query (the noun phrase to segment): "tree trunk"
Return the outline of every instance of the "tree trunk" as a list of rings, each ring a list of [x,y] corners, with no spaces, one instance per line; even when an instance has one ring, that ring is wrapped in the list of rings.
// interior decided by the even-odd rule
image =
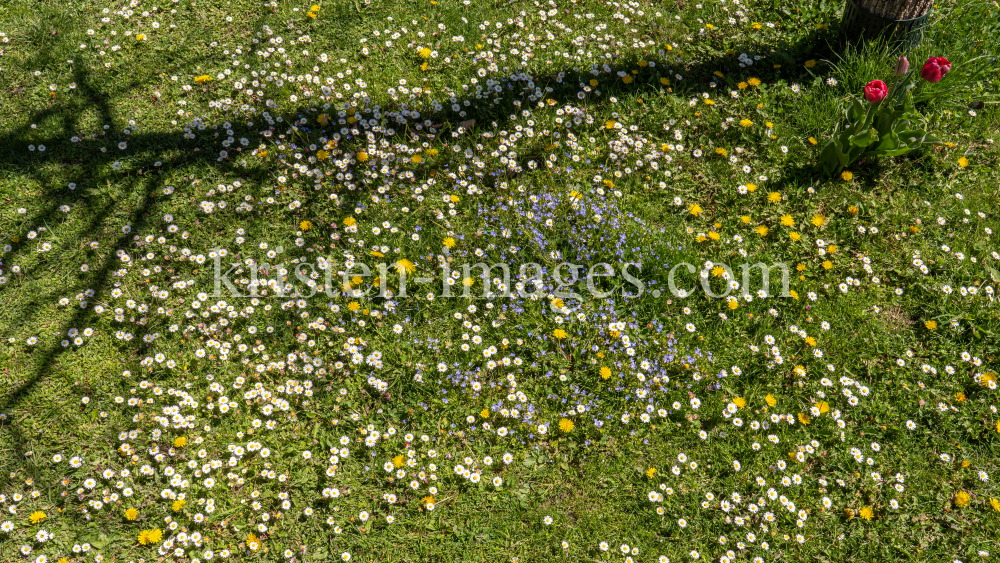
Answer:
[[[928,24],[933,6],[933,0],[845,0],[845,6],[840,27],[840,35],[849,42],[860,40],[883,40],[907,50],[914,48],[921,42],[925,28]]]
[[[916,18],[926,14],[931,7],[933,0],[857,0],[857,3],[863,8],[869,12],[887,19],[896,20],[907,20]]]

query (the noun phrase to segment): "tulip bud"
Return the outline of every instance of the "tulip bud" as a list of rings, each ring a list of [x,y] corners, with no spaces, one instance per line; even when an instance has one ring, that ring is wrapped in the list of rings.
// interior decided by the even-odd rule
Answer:
[[[908,60],[906,56],[900,56],[897,62],[895,69],[895,76],[902,76],[906,74],[909,68],[909,64]]]

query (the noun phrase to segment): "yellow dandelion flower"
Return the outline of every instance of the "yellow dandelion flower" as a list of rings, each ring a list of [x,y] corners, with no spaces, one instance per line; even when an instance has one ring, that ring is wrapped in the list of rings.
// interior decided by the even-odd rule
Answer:
[[[782,199],[782,195],[778,192],[770,192],[767,197],[767,200],[771,203],[777,203],[781,201]]]
[[[776,398],[773,395],[769,394],[765,396],[765,402],[771,407],[775,406],[777,402]]]
[[[606,380],[610,378],[612,374],[611,369],[605,366],[602,366],[599,371],[599,373],[602,379]],[[998,423],[998,430],[1000,430],[1000,423]]]
[[[809,143],[813,145],[815,145],[819,142],[813,137],[809,137],[808,140]]]
[[[798,242],[801,238],[801,237],[800,233],[793,231],[789,233],[789,238],[793,241]]]
[[[866,506],[859,510],[859,516],[867,521],[869,521],[873,518],[874,514],[872,507]]]
[[[392,458],[392,462],[393,466],[397,468],[401,468],[405,463],[405,459],[403,455],[401,454]]]
[[[561,329],[555,329],[553,332],[553,336],[558,339],[563,339],[567,337],[567,334],[565,330]]]
[[[700,205],[696,204],[693,204],[689,206],[688,210],[690,214],[696,216],[700,215],[703,211],[703,210]]]
[[[926,328],[929,330],[935,330],[937,327],[937,322],[933,320],[929,320],[924,323]]]
[[[194,81],[199,84],[207,83],[208,82],[212,80],[211,76],[210,76],[206,74],[194,78]]]
[[[415,264],[409,260],[404,258],[396,262],[395,265],[398,272],[406,272],[406,274],[411,274],[415,272],[416,268]]]
[[[811,60],[808,60],[804,63],[806,68],[813,68],[817,65],[817,61],[813,59],[809,59]]]
[[[173,502],[171,508],[174,512],[178,512],[179,511],[183,508],[186,503],[186,499],[178,499]]]
[[[456,244],[456,240],[452,237],[446,237],[443,242],[443,245],[448,248],[453,248]]]
[[[741,119],[739,123],[742,127],[747,128],[752,127],[753,123],[750,119],[744,118],[745,119]]]
[[[794,225],[794,218],[789,214],[785,214],[781,217],[780,221],[783,226],[790,227]]]
[[[843,171],[841,174],[841,178],[845,181],[851,181],[853,178],[853,174],[849,171]]]
[[[361,151],[357,153],[356,157],[357,161],[362,162],[363,162],[367,161],[369,157],[367,153],[365,151]]]
[[[573,430],[575,425],[572,421],[566,418],[562,418],[558,424],[559,429],[564,433],[568,433]]]
[[[741,397],[737,397],[733,399],[733,402],[737,407],[743,409],[746,405],[746,400]]]
[[[763,237],[767,235],[769,231],[768,227],[764,225],[759,225],[755,230],[757,234]]]
[[[723,156],[727,156],[727,154],[728,154],[726,149],[720,147],[715,149],[715,153],[720,155]]]
[[[826,270],[830,270],[833,266],[832,262],[828,260],[827,260],[822,263],[822,267]]]
[[[992,372],[985,372],[980,379],[980,384],[984,386],[990,386],[991,383],[997,383],[997,375]]]
[[[138,514],[138,513],[137,509],[133,508],[129,508],[124,513],[127,520],[132,521],[133,521],[137,518]]]
[[[38,524],[41,520],[47,519],[45,513],[41,511],[35,511],[29,515],[29,520],[32,525]]]
[[[969,504],[971,500],[971,495],[964,491],[962,491],[956,494],[954,501],[955,506],[959,508],[963,508]]]
[[[174,441],[173,444],[175,448],[180,448],[185,446],[187,442],[187,438],[183,436],[179,436],[181,437],[177,437]]]
[[[755,87],[760,85],[761,84],[761,80],[755,77],[752,77],[748,79],[748,81],[749,85]]]
[[[960,157],[958,161],[959,167],[963,168],[967,167],[969,164],[969,160],[965,157]]]
[[[800,423],[804,425],[806,425],[810,424],[810,420],[808,416],[803,413],[798,413],[797,417]]]
[[[299,227],[302,231],[307,231],[311,229],[312,228],[312,224],[311,222],[307,220],[302,220],[304,221],[300,222]]]

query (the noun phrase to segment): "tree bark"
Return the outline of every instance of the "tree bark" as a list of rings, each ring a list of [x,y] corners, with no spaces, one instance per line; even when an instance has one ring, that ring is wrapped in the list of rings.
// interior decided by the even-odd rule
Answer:
[[[905,20],[917,18],[927,13],[933,4],[933,0],[857,0],[859,5],[869,12],[887,19],[898,20]]]

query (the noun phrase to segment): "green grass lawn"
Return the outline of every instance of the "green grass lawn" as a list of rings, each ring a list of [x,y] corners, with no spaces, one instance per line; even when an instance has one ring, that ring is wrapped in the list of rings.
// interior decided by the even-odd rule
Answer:
[[[286,1],[42,2],[0,2],[0,532],[0,562],[115,561],[632,561],[995,561],[998,545],[1000,310],[998,65],[999,7],[983,0],[940,3],[921,45],[907,54],[913,73],[931,56],[948,57],[954,68],[937,87],[964,86],[919,108],[943,142],[903,156],[863,160],[831,179],[817,160],[848,100],[876,78],[892,84],[898,52],[877,44],[845,46],[838,40],[841,2],[527,2],[342,0],[315,4]],[[787,287],[774,267],[766,290],[758,265],[787,265]]]

